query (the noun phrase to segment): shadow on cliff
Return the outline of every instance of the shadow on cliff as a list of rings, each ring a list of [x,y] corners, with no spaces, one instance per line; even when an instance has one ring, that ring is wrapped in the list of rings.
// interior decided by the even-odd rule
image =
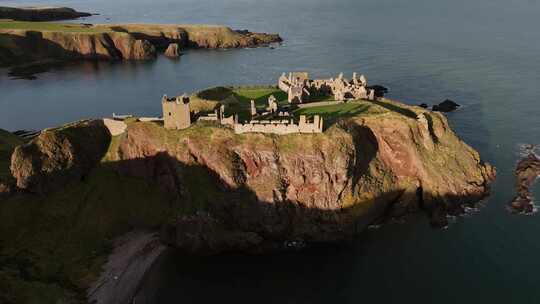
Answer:
[[[417,115],[414,111],[388,103],[383,102],[375,100],[371,102],[373,103],[389,110],[408,117],[410,118],[417,119]]]
[[[188,45],[187,33],[183,32],[182,33],[179,38],[175,39],[175,38],[166,37],[161,34],[157,35],[151,35],[146,33],[130,31],[124,27],[120,26],[112,26],[111,29],[116,32],[128,33],[136,39],[139,40],[146,40],[156,47],[157,50],[161,51],[165,51],[169,44],[174,43],[180,44],[178,46],[184,47]]]
[[[59,44],[44,38],[42,32],[31,31],[27,31],[26,36],[21,36],[4,33],[0,33],[0,67],[5,67],[9,68],[8,75],[14,79],[23,79],[32,80],[37,78],[35,75],[57,69],[60,69],[78,64],[82,64],[93,67],[94,71],[102,63],[109,62],[113,63],[122,61],[122,55],[119,50],[114,47],[114,43],[109,36],[105,35],[101,38],[106,40],[103,44],[110,56],[94,54],[90,55],[83,55],[75,51],[71,51],[67,50]],[[130,64],[138,64],[139,62],[134,61]],[[2,44],[7,45],[11,47],[3,47]],[[90,70],[84,67],[85,70]]]
[[[163,151],[152,156],[106,163],[101,165],[112,169],[121,175],[143,179],[153,184],[169,197],[172,205],[179,206],[178,215],[196,216],[206,214],[219,221],[225,231],[257,233],[263,240],[262,245],[273,249],[288,241],[298,241],[312,243],[326,243],[351,240],[372,223],[381,223],[392,218],[402,218],[413,212],[424,209],[433,227],[443,227],[448,224],[447,215],[458,215],[464,213],[463,205],[471,206],[481,198],[473,195],[435,197],[419,188],[411,195],[402,190],[389,191],[374,198],[374,204],[366,209],[355,205],[335,210],[311,207],[284,199],[286,190],[278,189],[281,193],[274,193],[274,201],[260,201],[254,191],[244,184],[246,178],[241,170],[236,170],[233,178],[238,185],[233,187],[227,185],[216,172],[204,165],[185,164]],[[376,155],[378,150],[377,141],[369,129],[357,125],[352,131],[355,133],[355,145],[360,153],[355,154],[354,163],[350,167],[348,174],[354,188],[365,175],[371,161]],[[174,243],[175,235],[165,236],[169,243]],[[353,189],[355,194],[363,189]],[[198,161],[193,155],[194,164]]]

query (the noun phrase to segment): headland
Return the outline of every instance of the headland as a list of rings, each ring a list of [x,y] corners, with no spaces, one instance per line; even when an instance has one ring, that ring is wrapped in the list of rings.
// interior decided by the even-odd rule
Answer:
[[[285,250],[300,250],[314,245],[350,241],[369,226],[393,218],[404,218],[415,212],[424,212],[434,227],[447,226],[447,215],[457,215],[486,196],[496,169],[481,160],[479,153],[459,139],[443,114],[381,97],[368,85],[366,77],[311,79],[307,73],[292,73],[281,76],[276,84],[267,86],[217,87],[177,97],[156,99],[164,114],[160,117],[134,117],[126,115],[84,120],[42,131],[35,139],[23,140],[2,132],[2,173],[5,192],[0,207],[0,237],[3,241],[0,254],[0,288],[11,290],[9,301],[38,297],[75,302],[95,299],[102,303],[130,303],[145,272],[166,247],[197,255],[208,255],[226,252],[268,253]],[[120,286],[127,292],[117,293],[114,286]]]

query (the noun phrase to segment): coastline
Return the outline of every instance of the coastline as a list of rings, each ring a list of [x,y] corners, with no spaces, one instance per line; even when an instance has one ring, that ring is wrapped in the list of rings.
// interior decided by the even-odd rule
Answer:
[[[259,47],[281,42],[282,38],[278,34],[256,33],[244,30],[234,30],[226,26],[214,25],[176,25],[154,24],[94,24],[58,23],[49,23],[6,21],[0,21],[0,66],[7,67],[15,67],[42,61],[111,60],[118,61],[141,60],[154,60],[158,54],[165,54],[170,57],[179,57],[182,50],[196,48],[220,49]]]

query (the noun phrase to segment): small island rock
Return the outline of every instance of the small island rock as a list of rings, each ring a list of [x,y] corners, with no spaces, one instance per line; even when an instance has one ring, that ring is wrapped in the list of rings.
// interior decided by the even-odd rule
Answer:
[[[432,109],[433,111],[446,112],[450,112],[455,110],[460,107],[460,105],[453,101],[448,99],[444,100],[444,101],[437,105],[434,105]]]

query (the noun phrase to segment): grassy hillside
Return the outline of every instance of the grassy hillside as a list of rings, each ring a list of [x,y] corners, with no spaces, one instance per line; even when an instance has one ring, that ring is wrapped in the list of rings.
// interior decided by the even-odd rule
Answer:
[[[84,302],[85,288],[98,277],[102,265],[111,249],[111,240],[133,229],[155,229],[178,212],[177,205],[155,187],[139,179],[118,176],[105,157],[103,162],[87,176],[83,182],[75,182],[65,186],[63,190],[44,196],[25,194],[15,196],[0,202],[0,303],[64,303],[72,300]],[[0,151],[7,151],[13,142],[3,140],[0,144]],[[8,153],[1,153],[0,161],[3,165],[7,162]],[[115,147],[113,139],[111,148]]]
[[[0,20],[0,30],[23,30],[46,31],[71,32],[82,33],[97,33],[109,31],[111,29],[81,24],[71,23],[40,22],[15,21],[7,20]]]

